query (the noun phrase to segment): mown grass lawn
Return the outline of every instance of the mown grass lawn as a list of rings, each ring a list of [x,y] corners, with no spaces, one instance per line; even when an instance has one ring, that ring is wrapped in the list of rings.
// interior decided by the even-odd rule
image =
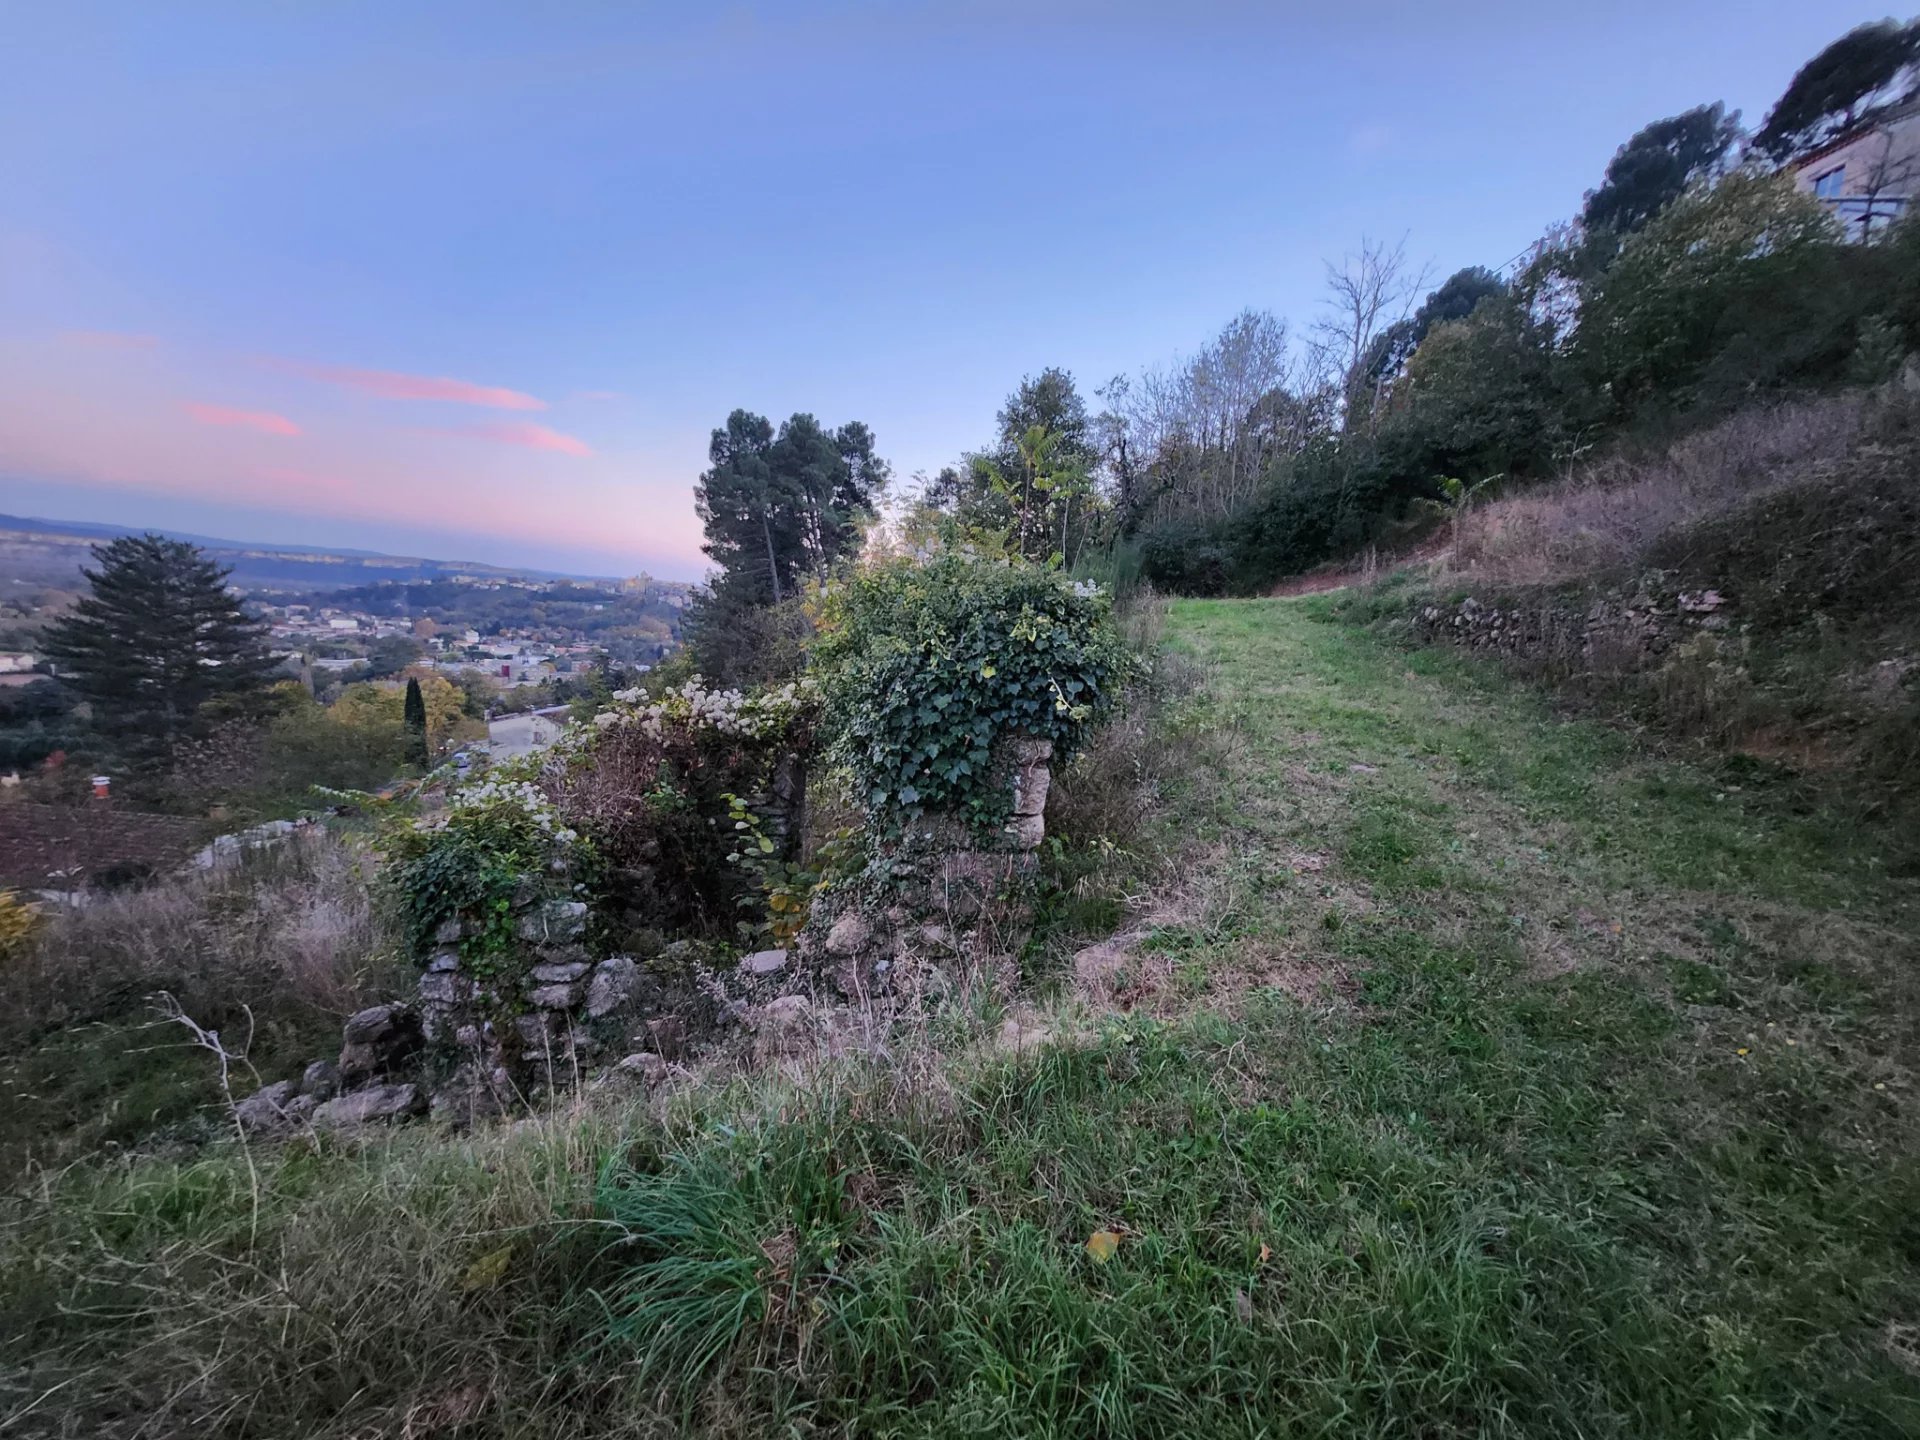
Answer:
[[[807,1092],[745,1087],[693,1099],[663,1125],[635,1115],[458,1143],[411,1137],[344,1153],[263,1155],[259,1206],[235,1155],[77,1170],[13,1213],[0,1269],[0,1393],[55,1433],[141,1434],[142,1408],[226,1434],[410,1433],[1043,1436],[1890,1436],[1920,1433],[1920,1148],[1915,1131],[1917,895],[1880,867],[1873,840],[1762,786],[1661,759],[1450,654],[1402,652],[1319,600],[1177,604],[1170,641],[1208,666],[1211,692],[1166,744],[1205,743],[1220,773],[1171,798],[1163,839],[1183,856],[1158,894],[1137,897],[1142,937],[1097,1008],[1063,1002],[1054,1045],[946,1062],[930,1077],[888,1063]],[[1119,1242],[1104,1262],[1086,1244],[1104,1229]]]

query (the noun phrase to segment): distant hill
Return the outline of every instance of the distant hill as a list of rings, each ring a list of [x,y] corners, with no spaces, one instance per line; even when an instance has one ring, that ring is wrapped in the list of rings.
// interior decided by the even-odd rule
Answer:
[[[397,556],[363,550],[291,544],[269,545],[163,530],[154,532],[200,546],[233,572],[233,583],[249,591],[314,592],[335,590],[384,581],[408,582],[441,579],[507,580],[511,579],[604,581],[614,578],[495,566],[477,562]],[[0,515],[0,580],[71,588],[90,557],[88,547],[127,534],[147,533],[147,528]]]

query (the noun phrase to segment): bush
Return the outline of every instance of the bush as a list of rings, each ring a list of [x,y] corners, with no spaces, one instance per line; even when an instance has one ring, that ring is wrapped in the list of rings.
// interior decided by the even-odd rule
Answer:
[[[1051,741],[1057,766],[1068,762],[1110,703],[1132,663],[1113,623],[1110,603],[1098,589],[1034,564],[987,562],[949,553],[926,564],[897,559],[857,572],[822,596],[816,656],[835,753],[853,776],[855,796],[870,812],[901,820],[927,810],[958,815],[980,830],[996,830],[1006,819],[1010,797],[1001,768],[1005,743],[1022,735]]]
[[[795,680],[804,671],[811,628],[803,603],[795,598],[776,605],[759,605],[724,592],[697,592],[684,621],[685,643],[683,652],[693,671],[718,687],[741,689]]]
[[[727,860],[734,847],[737,800],[781,859],[789,856],[800,838],[805,789],[804,764],[811,747],[817,706],[808,687],[790,684],[752,695],[707,686],[697,677],[649,702],[633,694],[587,724],[575,725],[544,758],[538,780],[569,823],[593,840],[609,909],[627,930],[654,928],[728,930],[743,901],[752,900],[753,876]]]
[[[1227,593],[1236,564],[1227,525],[1197,517],[1185,517],[1160,523],[1145,529],[1139,537],[1141,573],[1156,589],[1187,596],[1212,596]]]
[[[389,847],[397,862],[393,876],[406,926],[408,944],[416,960],[424,961],[434,946],[436,930],[451,921],[461,925],[459,948],[465,967],[475,975],[493,974],[515,949],[515,895],[528,876],[560,875],[580,881],[593,862],[592,846],[566,824],[549,797],[535,785],[507,774],[488,777],[453,792],[447,811],[434,819],[406,824],[394,836]]]

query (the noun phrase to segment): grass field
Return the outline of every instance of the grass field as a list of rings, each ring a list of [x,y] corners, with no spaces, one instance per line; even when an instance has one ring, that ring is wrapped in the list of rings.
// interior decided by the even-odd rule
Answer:
[[[1130,897],[1132,939],[1091,987],[1056,970],[1031,1044],[840,1067],[805,1089],[748,1080],[683,1096],[666,1114],[602,1107],[457,1140],[413,1133],[364,1144],[211,1151],[81,1163],[8,1202],[0,1251],[0,1434],[1182,1436],[1892,1436],[1920,1433],[1920,1034],[1916,886],[1884,874],[1872,835],[1805,808],[1753,771],[1715,773],[1651,755],[1452,654],[1399,651],[1317,599],[1177,604],[1168,637],[1210,675],[1208,695],[1169,711],[1163,744],[1194,747],[1214,770],[1167,797],[1160,884]]]

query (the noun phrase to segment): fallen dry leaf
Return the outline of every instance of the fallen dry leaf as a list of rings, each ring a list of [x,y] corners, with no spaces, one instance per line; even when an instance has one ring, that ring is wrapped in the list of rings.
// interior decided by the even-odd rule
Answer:
[[[1098,1263],[1104,1264],[1112,1259],[1117,1250],[1119,1242],[1119,1235],[1111,1229],[1101,1229],[1092,1233],[1085,1246],[1088,1254]]]
[[[489,1252],[472,1263],[463,1276],[461,1289],[469,1291],[491,1288],[496,1285],[504,1278],[513,1257],[513,1246],[509,1244]]]

